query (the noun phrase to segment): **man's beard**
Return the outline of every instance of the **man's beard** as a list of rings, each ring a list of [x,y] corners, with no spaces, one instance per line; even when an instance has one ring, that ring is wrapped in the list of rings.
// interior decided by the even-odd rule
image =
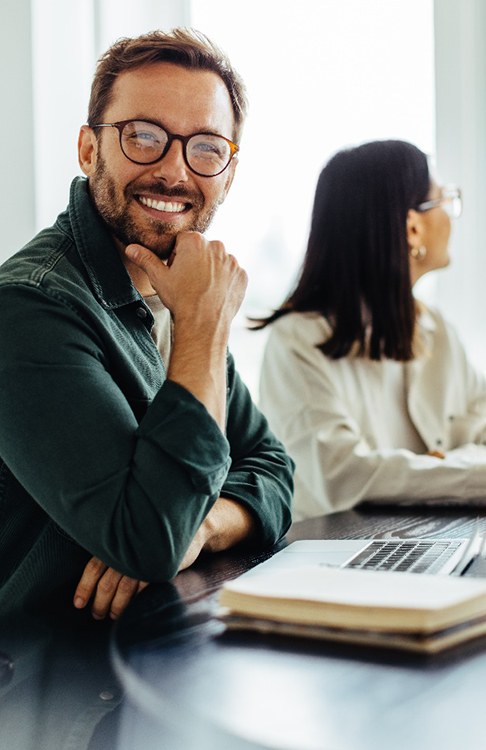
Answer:
[[[147,215],[148,229],[143,227],[140,222],[134,221],[129,214],[129,203],[136,200],[137,189],[129,182],[124,191],[124,203],[118,200],[115,182],[108,172],[105,160],[99,157],[95,174],[89,178],[90,193],[98,211],[116,239],[125,246],[134,243],[144,245],[164,261],[169,258],[173,250],[180,228],[170,222],[159,221]],[[143,185],[143,191],[182,202],[189,202],[195,212],[191,221],[184,227],[184,231],[195,231],[203,233],[207,230],[215,214],[219,204],[215,204],[204,212],[204,199],[201,194],[192,192],[183,187],[177,188],[167,188],[160,182],[154,182],[149,185]]]

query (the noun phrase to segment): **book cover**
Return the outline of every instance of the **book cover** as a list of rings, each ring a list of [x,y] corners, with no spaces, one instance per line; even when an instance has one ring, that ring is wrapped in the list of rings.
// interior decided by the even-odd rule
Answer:
[[[419,651],[437,651],[486,632],[486,580],[454,577],[332,568],[316,564],[292,569],[269,571],[249,576],[243,576],[224,585],[219,596],[222,617],[230,627],[245,627],[267,632],[276,632],[328,639],[396,646]]]

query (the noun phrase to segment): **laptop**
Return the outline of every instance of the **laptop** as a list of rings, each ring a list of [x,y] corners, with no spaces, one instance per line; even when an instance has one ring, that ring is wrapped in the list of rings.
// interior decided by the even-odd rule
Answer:
[[[371,570],[389,570],[413,573],[424,573],[442,575],[461,575],[476,556],[482,552],[482,540],[478,533],[470,538],[428,539],[421,538],[405,539],[300,540],[292,543],[267,560],[246,572],[246,576],[270,570],[289,568],[312,564],[344,568],[359,568]]]

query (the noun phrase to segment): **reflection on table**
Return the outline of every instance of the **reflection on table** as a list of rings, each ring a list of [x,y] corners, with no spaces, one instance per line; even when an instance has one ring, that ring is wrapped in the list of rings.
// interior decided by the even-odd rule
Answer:
[[[98,726],[110,717],[121,700],[123,692],[112,670],[109,658],[110,622],[94,622],[87,613],[79,613],[73,609],[72,616],[40,612],[36,614],[18,613],[0,619],[0,750],[99,750],[112,750],[116,745],[116,726],[102,734],[103,745],[91,745]]]
[[[118,750],[163,748],[167,750],[238,750],[246,748],[276,748],[296,750],[408,750],[451,749],[480,747],[484,733],[482,718],[486,677],[486,641],[482,639],[436,657],[429,657],[258,634],[227,632],[217,617],[217,593],[221,584],[268,557],[276,548],[263,555],[227,554],[206,557],[165,585],[148,587],[132,604],[115,628],[112,644],[113,665],[128,694],[129,702],[122,711]],[[294,524],[285,543],[301,538],[426,537],[461,537],[486,530],[486,511],[428,510],[387,509],[352,511]],[[476,561],[467,575],[486,576],[485,561]]]

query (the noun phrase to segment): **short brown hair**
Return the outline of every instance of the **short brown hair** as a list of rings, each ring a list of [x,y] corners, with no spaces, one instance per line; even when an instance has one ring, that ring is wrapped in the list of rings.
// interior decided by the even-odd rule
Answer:
[[[169,32],[156,30],[134,38],[120,38],[99,58],[92,85],[88,111],[88,124],[92,126],[102,121],[104,113],[111,100],[111,95],[116,78],[120,73],[158,62],[171,62],[186,68],[212,71],[219,75],[228,89],[233,109],[235,124],[234,139],[239,141],[248,106],[246,89],[243,81],[221,49],[200,32],[190,28],[176,28]]]

